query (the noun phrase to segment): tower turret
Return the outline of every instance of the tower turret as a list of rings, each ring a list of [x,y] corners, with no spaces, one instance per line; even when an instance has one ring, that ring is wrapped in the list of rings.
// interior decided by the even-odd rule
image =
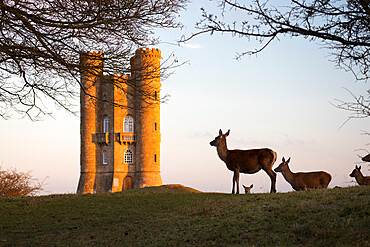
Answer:
[[[102,75],[103,63],[103,57],[102,53],[95,52],[82,53],[80,58],[81,70],[81,83],[80,104],[81,108],[80,125],[81,149],[80,154],[80,163],[81,173],[77,191],[77,193],[94,193],[94,187],[96,171],[96,144],[93,140],[93,135],[96,131],[96,109],[95,105],[96,89],[96,84],[99,83]]]
[[[138,49],[135,55],[131,60],[132,76],[137,86],[136,95],[136,120],[137,124],[136,159],[136,170],[135,183],[134,187],[138,188],[142,187],[163,185],[160,174],[160,143],[161,139],[160,128],[160,90],[161,86],[160,79],[160,65],[161,53],[159,49]]]

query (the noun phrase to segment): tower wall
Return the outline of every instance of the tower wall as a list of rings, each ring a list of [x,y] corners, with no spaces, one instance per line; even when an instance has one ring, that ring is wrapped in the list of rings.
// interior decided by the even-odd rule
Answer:
[[[161,139],[160,128],[160,89],[161,85],[160,80],[160,65],[161,53],[159,49],[151,49],[147,48],[137,50],[135,55],[131,60],[132,74],[135,80],[137,86],[136,95],[136,126],[137,124],[136,132],[137,136],[136,147],[136,174],[134,183],[134,187],[137,188],[162,185],[162,182],[160,174],[160,143]]]
[[[120,74],[114,74],[114,84],[116,85],[114,88],[114,103],[124,107],[114,107],[114,130],[116,142],[115,140],[114,145],[114,170],[112,188],[112,192],[122,191],[123,190],[130,189],[133,187],[128,187],[124,185],[125,178],[133,178],[134,176],[135,169],[133,169],[135,163],[133,164],[126,164],[124,161],[124,155],[126,150],[131,150],[135,154],[135,143],[133,142],[117,141],[118,135],[123,134],[133,134],[136,132],[130,133],[124,133],[124,120],[126,116],[131,116],[135,121],[135,113],[133,105],[134,100],[132,96],[134,91],[128,82],[128,77]]]
[[[96,87],[95,85],[99,83],[102,73],[103,65],[103,55],[100,53],[94,52],[92,53],[85,53],[81,54],[80,61],[82,70],[81,73],[81,83],[80,104],[81,108],[80,125],[81,149],[80,154],[80,164],[81,172],[78,186],[77,193],[93,193],[94,189],[96,170],[96,144],[93,140],[93,137],[96,132],[96,100],[93,99],[96,97]]]
[[[108,135],[107,142],[98,141],[96,145],[96,173],[94,191],[98,193],[110,192],[112,187],[114,164],[114,141],[113,137],[114,127],[114,107],[108,102],[112,102],[114,99],[114,95],[113,90],[114,86],[112,82],[113,79],[112,76],[102,76],[100,83],[96,85],[97,91],[97,96],[100,100],[96,102],[97,115],[96,128],[95,135],[99,135],[101,136],[106,134],[104,130],[104,120],[107,116],[109,120],[107,136]],[[107,154],[107,164],[103,164],[103,154],[104,150]]]

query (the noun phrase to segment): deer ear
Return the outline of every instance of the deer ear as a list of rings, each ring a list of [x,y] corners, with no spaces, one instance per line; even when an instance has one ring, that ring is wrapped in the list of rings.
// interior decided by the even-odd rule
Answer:
[[[219,136],[223,135],[222,134],[222,130],[220,128],[219,132]]]
[[[361,166],[360,167],[359,165],[358,170],[361,170]]]
[[[242,185],[245,189],[247,187],[243,185]]]
[[[225,134],[227,136],[228,136],[230,132],[230,128]]]
[[[253,188],[253,184],[251,184],[250,188]]]
[[[285,158],[283,156],[282,161],[283,162],[285,162]]]
[[[289,159],[285,162],[289,163],[291,158],[290,156]]]

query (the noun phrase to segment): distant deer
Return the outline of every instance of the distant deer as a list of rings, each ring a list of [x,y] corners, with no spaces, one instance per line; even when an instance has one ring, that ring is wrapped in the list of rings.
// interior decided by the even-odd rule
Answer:
[[[214,140],[210,142],[210,145],[216,147],[219,158],[224,161],[228,169],[234,172],[233,181],[232,194],[235,193],[235,183],[236,185],[236,193],[239,195],[239,179],[240,173],[245,173],[252,174],[257,172],[262,169],[268,174],[271,180],[271,193],[276,192],[276,174],[273,172],[272,167],[277,157],[276,153],[270,149],[266,148],[259,149],[243,150],[228,150],[226,142],[226,137],[229,135],[230,131],[229,129],[225,134],[222,134],[222,130],[220,128],[219,134]]]
[[[327,188],[332,178],[330,174],[326,172],[322,171],[308,172],[300,172],[294,173],[290,170],[288,165],[290,161],[290,157],[286,162],[283,156],[282,163],[273,171],[277,172],[281,172],[287,182],[289,182],[294,190],[298,191],[299,190],[305,190],[311,188]]]
[[[362,161],[366,162],[370,162],[370,154],[367,155],[363,157],[362,156]]]
[[[361,170],[361,166],[357,167],[357,165],[356,164],[355,168],[349,176],[352,177],[354,177],[359,185],[370,185],[370,176],[363,176],[363,175],[360,170]]]
[[[241,185],[243,186],[245,190],[245,194],[250,194],[251,192],[252,187],[253,189],[253,185],[252,183],[249,187],[247,186]]]

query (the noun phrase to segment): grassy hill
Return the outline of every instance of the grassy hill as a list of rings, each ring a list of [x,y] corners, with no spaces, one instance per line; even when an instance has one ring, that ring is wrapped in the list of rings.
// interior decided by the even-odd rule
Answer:
[[[325,190],[315,190],[291,193],[235,195],[216,193],[200,193],[196,190],[181,186],[162,186],[162,187],[133,190],[121,193],[92,195],[55,195],[36,197],[0,197],[0,246],[174,246],[369,246],[370,224],[370,186]]]

